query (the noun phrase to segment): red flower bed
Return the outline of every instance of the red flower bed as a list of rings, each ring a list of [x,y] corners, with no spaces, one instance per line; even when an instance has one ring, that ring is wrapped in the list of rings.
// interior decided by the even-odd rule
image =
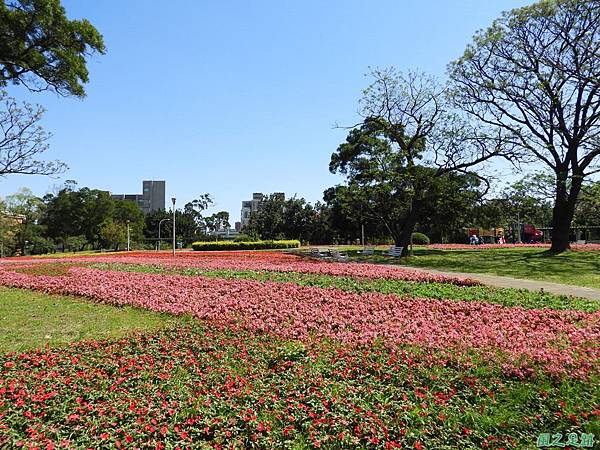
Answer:
[[[541,430],[569,430],[576,426],[585,431],[600,413],[596,404],[587,400],[593,386],[572,379],[564,392],[558,384],[508,380],[474,366],[455,366],[439,355],[389,351],[380,347],[351,349],[323,343],[313,347],[240,331],[210,327],[161,331],[112,341],[78,343],[68,348],[33,351],[22,354],[0,355],[0,448],[142,448],[146,449],[205,448],[227,449],[330,448],[340,449],[449,448],[515,449],[531,447]],[[514,394],[531,400],[514,409],[510,399]],[[511,420],[501,423],[497,419],[509,416]]]
[[[583,378],[591,371],[597,371],[600,358],[600,313],[512,308],[480,302],[460,302],[448,300],[418,299],[399,300],[398,296],[373,293],[357,294],[334,289],[303,287],[289,283],[260,282],[247,280],[220,280],[196,277],[105,271],[81,267],[70,267],[70,276],[40,276],[12,271],[6,266],[0,272],[0,284],[55,293],[81,295],[114,305],[129,305],[177,314],[189,313],[200,319],[225,323],[239,323],[247,330],[274,333],[285,338],[302,339],[329,337],[352,345],[369,343],[379,339],[392,343],[399,343],[434,349],[450,349],[463,354],[476,350],[488,359],[506,362],[505,369],[518,377],[532,374],[527,364],[532,363],[553,374],[569,373]]]

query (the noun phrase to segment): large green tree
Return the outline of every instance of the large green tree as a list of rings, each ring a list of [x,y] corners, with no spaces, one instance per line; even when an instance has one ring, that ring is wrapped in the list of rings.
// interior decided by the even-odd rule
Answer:
[[[425,233],[433,242],[459,242],[466,237],[468,227],[472,224],[474,211],[486,191],[487,186],[477,177],[470,173],[450,173],[438,179],[435,194],[431,201],[426,204],[421,213],[416,227],[418,231]]]
[[[130,238],[132,242],[139,242],[143,240],[143,232],[145,223],[144,214],[136,203],[130,201],[120,200],[113,200],[114,206],[112,215],[112,219],[119,223],[125,224],[125,225],[129,224],[130,232]]]
[[[42,200],[36,196],[27,188],[23,188],[16,192],[6,197],[4,202],[2,214],[4,218],[3,223],[6,227],[4,234],[10,238],[3,242],[7,246],[4,250],[5,254],[11,251],[18,251],[22,253],[45,253],[53,248],[52,242],[45,238],[45,228],[40,223],[45,211],[45,206]]]
[[[468,46],[462,57],[449,66],[449,73],[454,86],[455,99],[462,108],[485,125],[494,127],[511,138],[516,150],[533,162],[553,172],[555,189],[552,224],[552,252],[561,252],[569,248],[570,228],[579,195],[585,179],[599,171],[598,162],[600,155],[600,3],[596,0],[544,0],[529,6],[513,10],[504,14],[487,29],[477,33],[472,44]]]
[[[275,193],[270,195],[263,195],[258,207],[257,211],[253,211],[250,216],[248,224],[244,228],[244,233],[266,239],[271,239],[284,238],[285,219],[283,214],[284,210],[285,200]]]
[[[397,246],[408,248],[415,227],[424,209],[439,195],[443,180],[451,174],[469,174],[487,184],[486,179],[480,174],[480,166],[493,157],[508,155],[511,143],[506,141],[501,133],[491,134],[483,127],[476,127],[453,109],[447,95],[447,89],[433,78],[418,72],[411,72],[405,75],[393,69],[372,71],[373,82],[365,91],[360,103],[360,112],[364,120],[350,131],[347,138],[332,155],[329,168],[331,172],[345,175],[351,194],[358,196],[368,214],[385,224]]]
[[[577,225],[584,226],[600,226],[600,181],[585,185],[582,189],[576,211],[574,217],[574,221]]]
[[[120,222],[114,221],[111,217],[103,222],[99,228],[98,238],[104,248],[111,248],[116,251],[117,251],[126,244],[127,236],[126,225]]]
[[[70,95],[81,97],[85,95],[83,84],[88,82],[89,76],[85,61],[93,52],[104,53],[105,48],[102,36],[87,19],[69,20],[59,0],[1,0],[0,5],[0,87],[11,83],[24,85],[32,91],[51,90],[61,95]]]
[[[207,230],[214,234],[218,237],[217,232],[225,228],[230,228],[229,217],[229,213],[226,211],[221,211],[204,218],[204,222],[206,226]]]
[[[248,225],[244,228],[244,232],[253,235],[258,236],[263,239],[277,239],[281,238],[294,239],[298,239],[304,241],[311,241],[312,236],[315,231],[315,226],[318,220],[318,215],[315,211],[314,207],[303,198],[292,197],[286,200],[276,193],[264,197],[258,205],[258,210],[252,213]]]
[[[48,194],[43,198],[46,205],[46,212],[41,221],[46,227],[48,236],[65,245],[67,237],[78,236],[84,236],[89,244],[96,245],[100,244],[100,228],[107,219],[112,219],[115,211],[115,202],[107,191],[87,188],[76,189],[75,183],[69,183],[55,194]]]

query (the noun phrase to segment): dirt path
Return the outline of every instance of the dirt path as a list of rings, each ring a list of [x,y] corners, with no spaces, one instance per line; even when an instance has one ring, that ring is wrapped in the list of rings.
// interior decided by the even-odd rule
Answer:
[[[554,294],[581,297],[600,301],[600,289],[570,285],[556,283],[538,280],[529,280],[484,274],[444,271],[437,270],[418,267],[402,266],[413,269],[428,272],[428,273],[462,277],[474,279],[491,286],[507,288],[526,289],[533,291],[543,290]]]

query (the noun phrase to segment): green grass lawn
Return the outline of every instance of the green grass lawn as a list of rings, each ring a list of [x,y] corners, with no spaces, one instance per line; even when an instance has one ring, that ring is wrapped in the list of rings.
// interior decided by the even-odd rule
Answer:
[[[558,255],[549,255],[545,249],[535,248],[506,248],[478,250],[450,250],[428,249],[424,247],[415,247],[414,256],[398,259],[380,255],[362,257],[354,252],[349,252],[353,259],[381,263],[396,263],[405,265],[449,271],[472,273],[482,273],[526,279],[532,279],[597,288],[600,288],[600,252],[571,251]]]
[[[7,288],[0,288],[0,352],[19,351],[42,347],[47,344],[54,346],[85,339],[98,339],[120,337],[131,331],[145,329],[156,329],[176,323],[186,321],[187,319],[129,307],[116,307],[97,304],[73,297],[57,296],[19,289]]]

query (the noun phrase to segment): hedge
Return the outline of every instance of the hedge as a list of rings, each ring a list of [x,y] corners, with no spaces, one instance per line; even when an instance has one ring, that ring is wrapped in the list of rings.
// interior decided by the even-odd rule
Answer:
[[[430,240],[428,236],[423,233],[418,232],[414,232],[412,235],[412,243],[416,245],[428,245],[430,244]]]
[[[226,241],[201,241],[192,243],[193,250],[198,251],[208,251],[231,250],[252,250],[275,249],[279,249],[296,248],[300,247],[300,241],[296,240],[264,240],[262,241],[244,241],[240,242]]]

